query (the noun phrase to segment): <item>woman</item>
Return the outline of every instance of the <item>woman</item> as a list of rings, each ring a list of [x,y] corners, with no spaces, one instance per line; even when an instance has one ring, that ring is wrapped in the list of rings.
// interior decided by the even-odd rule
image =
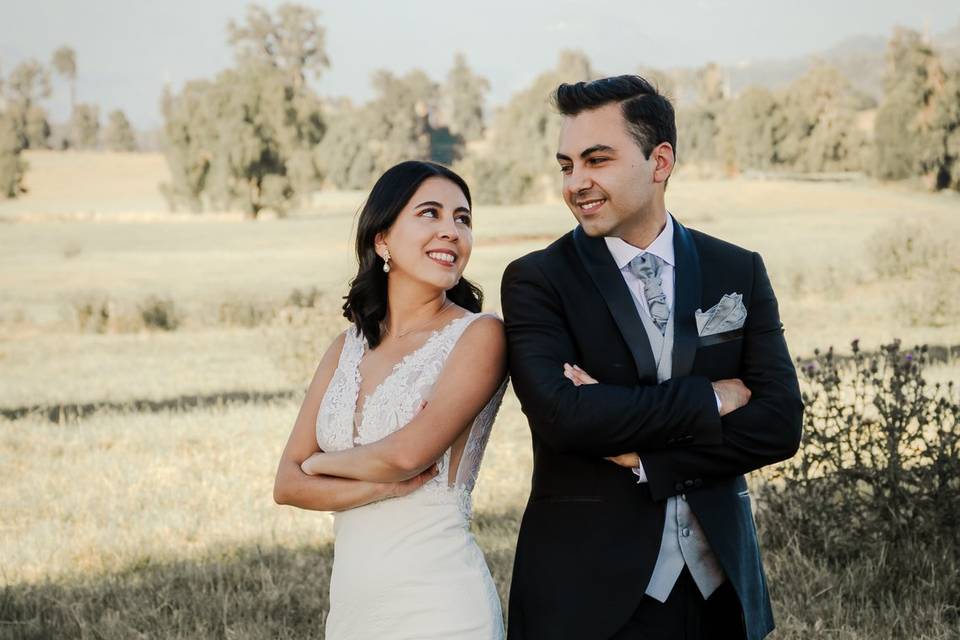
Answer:
[[[354,325],[334,340],[323,357],[312,380],[280,462],[274,492],[276,502],[307,509],[335,511],[335,544],[326,632],[327,639],[448,638],[487,640],[504,636],[499,600],[486,563],[469,529],[470,498],[488,436],[506,386],[506,344],[501,320],[492,314],[481,314],[482,293],[462,276],[472,249],[470,189],[458,175],[439,165],[411,160],[391,168],[377,181],[359,217],[356,246],[360,266],[344,302],[344,314]]]

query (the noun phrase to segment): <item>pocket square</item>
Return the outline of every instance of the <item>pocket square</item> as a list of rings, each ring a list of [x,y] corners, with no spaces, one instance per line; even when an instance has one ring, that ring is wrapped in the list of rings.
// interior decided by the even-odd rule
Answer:
[[[695,313],[698,335],[701,337],[733,331],[743,327],[747,314],[746,309],[742,302],[742,294],[736,293],[730,293],[724,295],[718,303],[706,311],[697,309]]]

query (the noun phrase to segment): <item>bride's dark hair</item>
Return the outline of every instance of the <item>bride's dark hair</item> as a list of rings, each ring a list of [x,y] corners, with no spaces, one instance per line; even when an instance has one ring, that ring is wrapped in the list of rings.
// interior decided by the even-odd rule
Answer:
[[[470,190],[464,180],[452,170],[432,162],[418,161],[407,161],[396,165],[388,170],[378,179],[360,212],[356,238],[356,250],[359,266],[357,276],[351,280],[343,308],[343,315],[356,325],[358,333],[363,333],[370,348],[375,348],[381,341],[381,324],[387,312],[387,275],[383,270],[383,259],[375,252],[375,239],[377,234],[388,230],[422,183],[430,177],[442,177],[456,184],[461,190],[472,209]],[[483,294],[478,286],[461,277],[458,283],[446,291],[447,298],[467,310],[478,313],[482,308]]]

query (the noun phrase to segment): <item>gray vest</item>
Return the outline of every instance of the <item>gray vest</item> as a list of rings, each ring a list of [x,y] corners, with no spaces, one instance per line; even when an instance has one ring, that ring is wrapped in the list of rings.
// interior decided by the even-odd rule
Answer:
[[[667,500],[665,523],[658,558],[645,593],[661,602],[666,601],[685,564],[705,599],[726,580],[723,571],[710,548],[700,524],[686,502],[685,495],[672,497]],[[670,379],[672,372],[672,355],[674,331],[674,317],[672,307],[663,337],[646,312],[638,308],[639,315],[643,322],[657,365],[658,383]]]

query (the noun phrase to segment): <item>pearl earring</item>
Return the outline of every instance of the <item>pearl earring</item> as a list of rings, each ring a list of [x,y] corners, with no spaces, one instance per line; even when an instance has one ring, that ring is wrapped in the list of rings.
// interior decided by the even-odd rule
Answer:
[[[388,250],[385,250],[385,254],[383,257],[384,262],[383,269],[384,273],[389,273],[391,269],[389,262],[390,260],[390,255]]]

